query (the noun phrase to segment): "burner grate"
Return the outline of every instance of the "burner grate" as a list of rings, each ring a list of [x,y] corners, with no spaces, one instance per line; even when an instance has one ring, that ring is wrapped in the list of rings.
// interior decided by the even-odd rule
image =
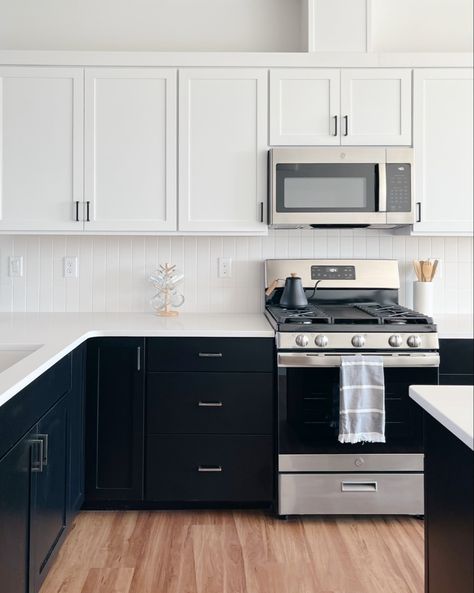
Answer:
[[[277,321],[282,324],[284,323],[297,324],[307,324],[330,323],[330,317],[322,310],[318,307],[313,305],[308,305],[308,307],[301,309],[288,309],[280,307],[266,307]]]
[[[379,323],[393,325],[416,324],[428,325],[433,323],[432,318],[399,305],[382,305],[375,303],[371,304],[364,304],[354,305],[359,309],[379,319]]]

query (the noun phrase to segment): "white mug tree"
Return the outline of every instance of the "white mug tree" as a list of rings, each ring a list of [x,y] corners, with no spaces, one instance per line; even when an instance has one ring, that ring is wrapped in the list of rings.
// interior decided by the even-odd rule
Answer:
[[[176,270],[176,265],[166,264],[160,265],[159,269],[152,273],[149,279],[158,292],[151,299],[150,304],[159,316],[172,317],[177,316],[179,313],[169,307],[180,307],[184,302],[184,297],[177,289],[177,285],[183,280],[184,276]]]

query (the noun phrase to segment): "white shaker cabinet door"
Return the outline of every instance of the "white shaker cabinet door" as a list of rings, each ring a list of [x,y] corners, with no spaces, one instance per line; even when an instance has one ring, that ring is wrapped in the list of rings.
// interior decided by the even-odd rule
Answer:
[[[473,230],[473,76],[472,69],[424,69],[416,70],[414,76],[414,137],[415,167],[415,199],[419,208],[419,221],[414,226],[414,231],[426,234],[452,234],[457,235],[472,234]]]
[[[83,197],[83,70],[78,68],[14,67],[2,67],[0,71],[0,231],[44,231],[57,232],[82,230],[79,212]]]
[[[85,155],[85,198],[84,211],[85,229],[90,231],[141,232],[176,230],[176,105],[177,77],[175,69],[107,68],[86,68]]]
[[[340,69],[309,69],[275,69],[270,72],[270,145],[340,145]]]
[[[341,73],[341,136],[343,145],[411,145],[412,138],[411,131],[411,69],[377,69],[343,69]]]
[[[267,71],[262,69],[217,69],[185,69],[180,71],[179,86],[179,229],[183,231],[212,232],[241,232],[261,234],[266,231],[266,211],[267,139]]]

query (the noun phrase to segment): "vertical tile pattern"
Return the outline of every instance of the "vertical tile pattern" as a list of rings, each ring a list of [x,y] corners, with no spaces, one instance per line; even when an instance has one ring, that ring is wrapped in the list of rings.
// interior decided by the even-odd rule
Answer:
[[[171,237],[111,236],[103,237],[67,236],[0,236],[0,311],[148,311],[153,288],[148,281],[149,274],[161,263],[174,262],[186,277],[181,287],[186,299],[182,310],[190,312],[257,312],[263,309],[263,260],[274,258],[391,258],[399,260],[401,282],[400,301],[412,307],[412,284],[415,278],[411,261],[416,258],[438,258],[442,261],[435,291],[435,312],[440,313],[473,313],[473,239],[468,237],[414,237],[360,229],[336,230],[292,230],[270,231],[268,237]],[[64,256],[77,256],[79,260],[79,279],[65,279],[63,273]],[[10,278],[8,272],[8,259],[10,255],[24,256],[24,277]],[[233,261],[232,278],[218,278],[218,257],[230,257]]]

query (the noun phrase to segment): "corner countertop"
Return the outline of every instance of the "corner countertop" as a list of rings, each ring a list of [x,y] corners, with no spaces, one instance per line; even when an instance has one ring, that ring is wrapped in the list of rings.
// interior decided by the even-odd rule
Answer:
[[[31,353],[0,373],[0,407],[7,401],[87,339],[95,337],[181,337],[247,337],[274,338],[274,332],[263,314],[227,314],[185,313],[173,318],[159,317],[152,313],[0,313],[0,352],[7,350],[31,350]]]
[[[448,386],[426,385],[416,385],[409,388],[410,397],[424,409],[428,413],[471,449],[474,449],[473,431],[474,432],[473,412],[474,390],[474,386]]]
[[[465,314],[434,314],[434,320],[437,325],[439,337],[441,339],[474,339],[474,319],[473,315]]]

